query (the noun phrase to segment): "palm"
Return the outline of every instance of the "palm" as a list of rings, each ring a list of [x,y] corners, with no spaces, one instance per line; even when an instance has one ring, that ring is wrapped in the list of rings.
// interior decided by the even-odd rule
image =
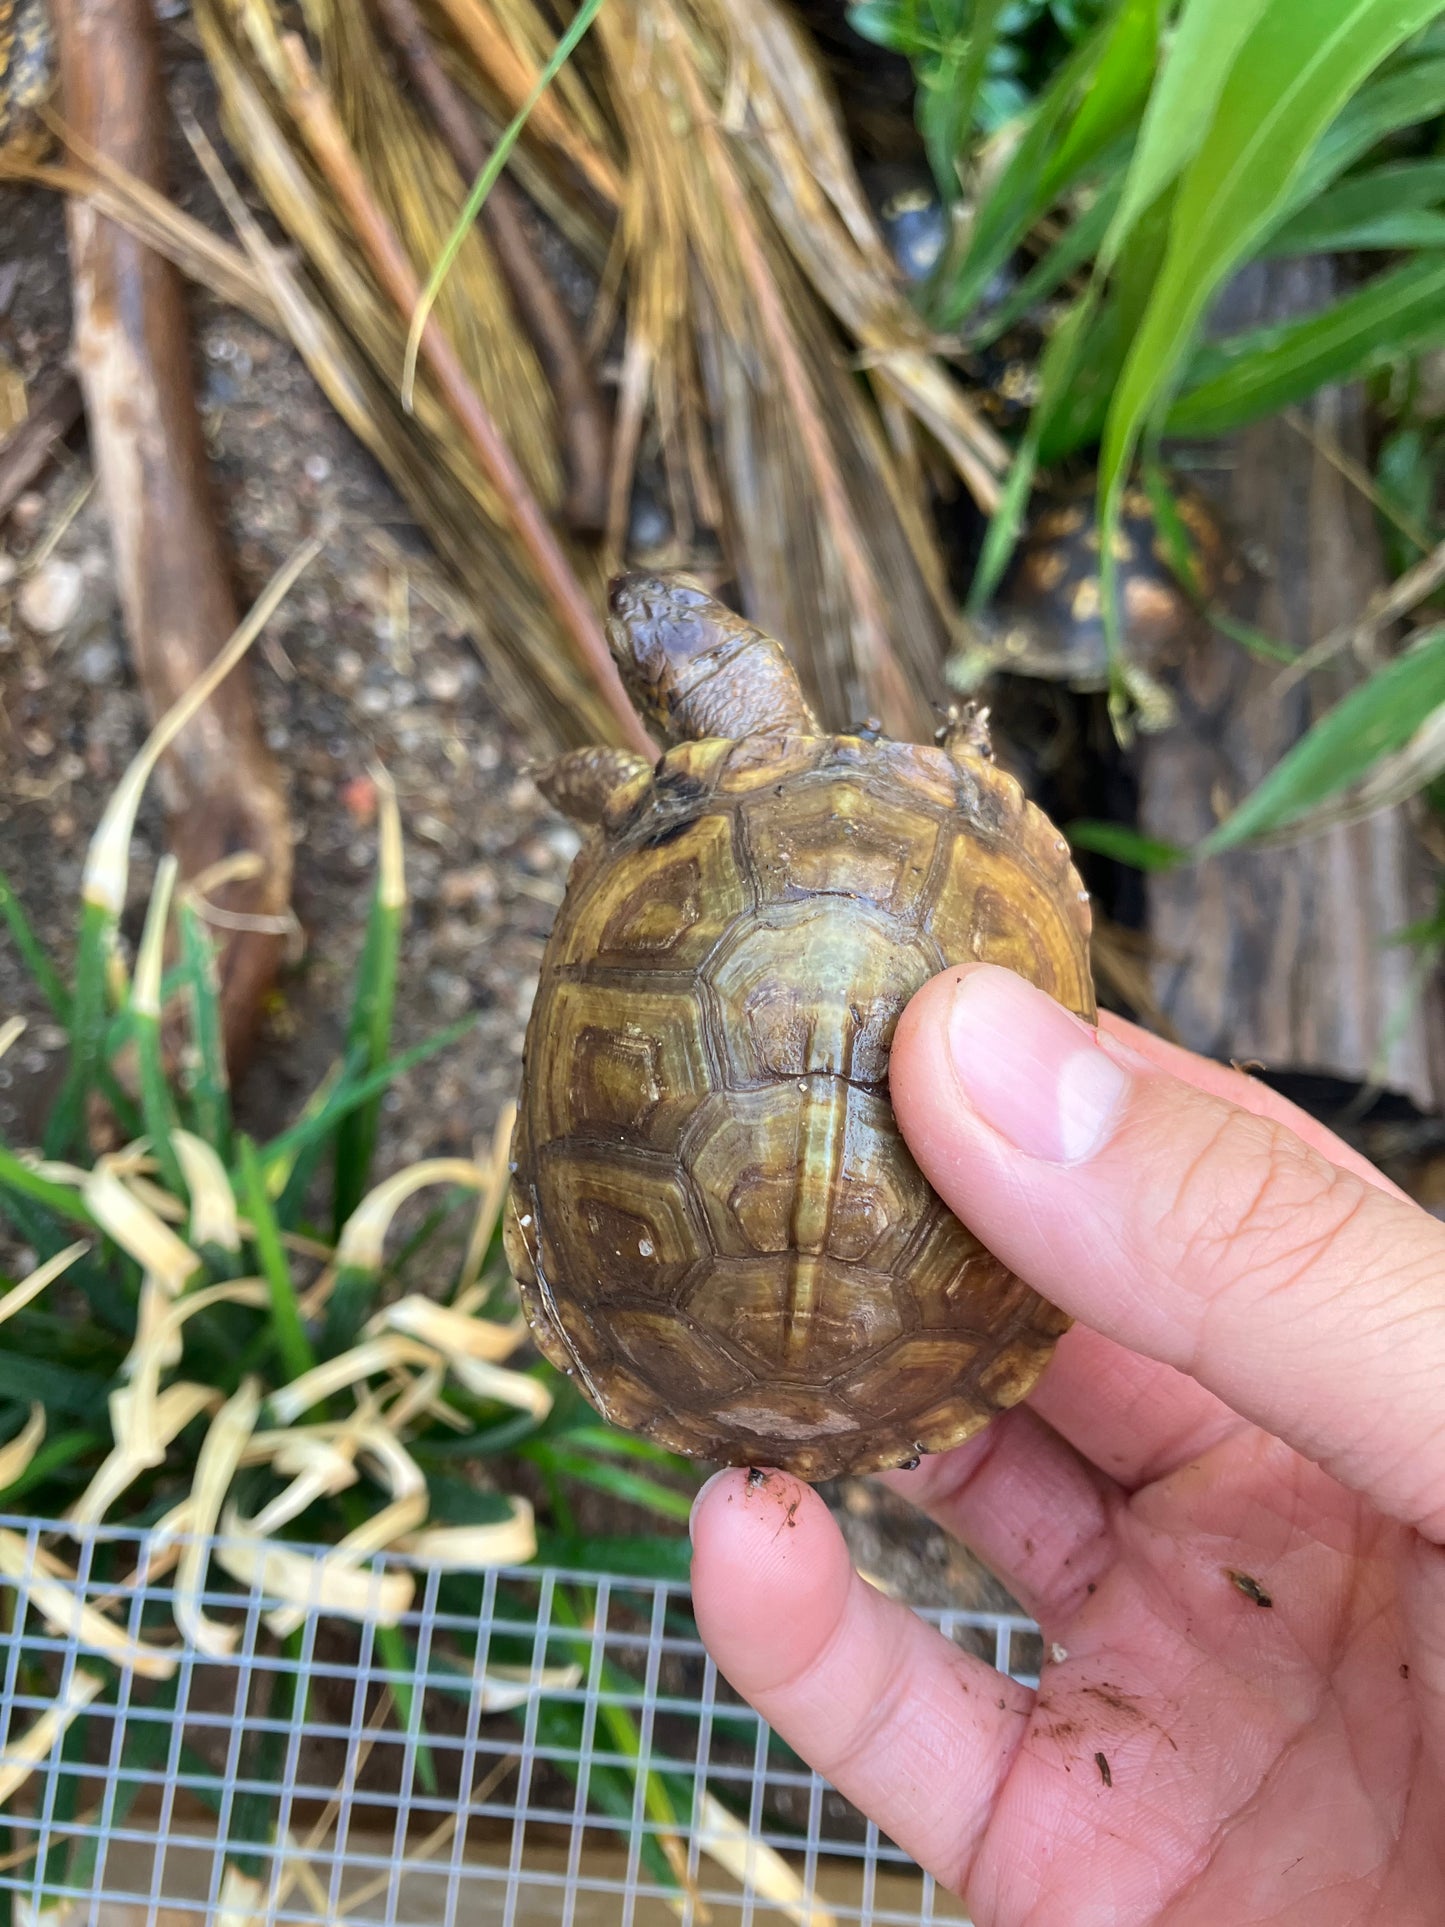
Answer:
[[[1418,1727],[1394,1602],[1399,1532],[1309,1463],[1253,1428],[1239,1432],[1193,1463],[1110,1503],[1115,1559],[1045,1626],[1061,1656],[1047,1664],[1024,1738],[967,1878],[979,1922],[1087,1921],[1087,1894],[1106,1920],[1194,1923],[1436,1919],[1439,1907],[1441,1786],[1409,1785],[1418,1755]],[[1269,1574],[1269,1592],[1250,1598],[1256,1573]]]

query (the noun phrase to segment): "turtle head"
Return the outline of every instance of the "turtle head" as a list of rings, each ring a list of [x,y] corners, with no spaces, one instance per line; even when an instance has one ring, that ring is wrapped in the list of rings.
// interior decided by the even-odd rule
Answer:
[[[608,642],[625,685],[644,719],[671,741],[717,737],[739,738],[765,729],[792,728],[815,733],[817,725],[782,646],[714,598],[697,579],[684,573],[629,573],[613,579],[609,594]]]

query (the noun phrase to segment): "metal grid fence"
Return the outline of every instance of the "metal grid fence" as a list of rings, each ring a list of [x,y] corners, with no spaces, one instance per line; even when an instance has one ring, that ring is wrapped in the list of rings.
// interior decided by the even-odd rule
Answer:
[[[203,1602],[209,1621],[231,1627],[232,1652],[211,1654],[176,1644],[166,1566],[143,1536],[15,1519],[0,1524],[25,1538],[30,1553],[62,1547],[77,1576],[48,1579],[37,1555],[0,1585],[0,1920],[126,1927],[250,1927],[250,1923],[348,1923],[348,1927],[419,1927],[484,1920],[507,1927],[769,1922],[911,1924],[963,1921],[961,1908],[782,1744],[722,1681],[698,1642],[685,1586],[531,1567],[469,1578],[416,1567],[413,1604],[394,1624],[308,1612],[284,1639],[267,1628],[275,1599],[234,1586],[210,1563]],[[1037,1677],[1037,1630],[1023,1618],[960,1610],[928,1614],[946,1634],[1021,1678]],[[107,1661],[76,1608],[82,1600],[153,1646],[169,1627],[172,1656],[151,1679]],[[376,1590],[405,1560],[375,1560]]]

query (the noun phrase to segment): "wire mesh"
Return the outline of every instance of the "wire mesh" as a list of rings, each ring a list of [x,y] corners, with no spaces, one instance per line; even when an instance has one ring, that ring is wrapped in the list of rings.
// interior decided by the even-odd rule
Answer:
[[[416,1581],[411,1607],[388,1624],[376,1610],[352,1622],[313,1608],[278,1637],[275,1596],[231,1584],[208,1557],[225,1543],[206,1540],[206,1624],[227,1629],[211,1653],[176,1640],[172,1570],[180,1542],[102,1527],[82,1532],[39,1520],[0,1520],[27,1548],[0,1584],[0,1923],[93,1922],[99,1927],[247,1927],[251,1924],[345,1922],[352,1927],[425,1927],[475,1919],[515,1927],[780,1922],[897,1927],[965,1921],[961,1907],[784,1745],[727,1687],[699,1644],[685,1586],[665,1581],[531,1567],[463,1576],[385,1556],[368,1564],[379,1600],[385,1574],[409,1569]],[[1024,1680],[1037,1678],[1038,1632],[1025,1618],[963,1610],[926,1613],[947,1636]],[[107,1660],[82,1603],[168,1655],[145,1675]],[[75,1574],[61,1579],[42,1549],[63,1545]]]

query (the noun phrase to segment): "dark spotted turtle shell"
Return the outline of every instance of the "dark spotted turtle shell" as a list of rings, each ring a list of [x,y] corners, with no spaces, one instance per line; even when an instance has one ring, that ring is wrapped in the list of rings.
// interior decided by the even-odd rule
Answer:
[[[909,744],[778,733],[680,744],[620,792],[578,856],[544,961],[526,1044],[506,1245],[538,1343],[610,1419],[678,1451],[722,1462],[779,1466],[812,1480],[904,1462],[962,1441],[1033,1385],[1067,1319],[1009,1273],[943,1206],[906,1150],[888,1102],[888,1060],[896,1020],[910,995],[947,964],[978,958],[1011,967],[1091,1019],[1087,902],[1061,837],[1007,775],[985,761]]]

